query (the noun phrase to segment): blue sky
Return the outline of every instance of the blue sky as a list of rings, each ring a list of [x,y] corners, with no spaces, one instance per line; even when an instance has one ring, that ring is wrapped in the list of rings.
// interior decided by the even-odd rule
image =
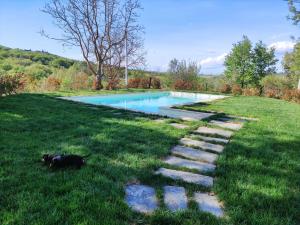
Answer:
[[[161,71],[167,70],[168,62],[173,58],[184,59],[196,61],[202,66],[202,73],[211,73],[216,74],[221,73],[224,69],[222,65],[225,57],[230,51],[233,43],[241,40],[242,36],[246,35],[254,42],[261,40],[269,46],[277,47],[276,56],[281,59],[284,52],[292,50],[293,42],[289,36],[300,37],[300,29],[287,20],[288,10],[287,3],[283,0],[141,0],[143,8],[140,21],[145,28],[145,49],[147,53],[147,69]],[[76,59],[82,59],[79,49],[62,47],[61,43],[43,38],[38,32],[43,28],[50,34],[60,34],[49,17],[40,11],[47,0],[0,0],[0,45],[16,48],[39,50],[45,50],[55,54]]]

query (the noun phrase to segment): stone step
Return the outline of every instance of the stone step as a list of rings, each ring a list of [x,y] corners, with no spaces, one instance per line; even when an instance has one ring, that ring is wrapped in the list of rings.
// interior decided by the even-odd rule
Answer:
[[[155,189],[151,187],[143,185],[128,185],[125,190],[126,194],[126,198],[125,200],[129,207],[130,207],[135,211],[148,214],[153,213],[158,207],[158,201],[156,196]]]
[[[248,121],[244,119],[240,119],[231,117],[223,117],[216,119],[219,121],[227,122],[240,123],[244,123]]]
[[[185,129],[190,127],[184,124],[175,123],[171,123],[170,125],[178,129]]]
[[[232,131],[228,131],[220,129],[211,128],[205,127],[199,127],[195,132],[197,133],[211,135],[218,135],[223,137],[230,138],[233,134],[233,132]]]
[[[228,129],[235,130],[240,130],[243,126],[243,125],[239,123],[229,122],[220,121],[216,120],[213,120],[208,123],[211,125],[213,125]]]
[[[207,142],[195,140],[188,138],[182,138],[180,141],[181,144],[188,146],[200,148],[204,150],[209,150],[215,152],[220,153],[224,150],[224,146],[220,145],[212,144]]]
[[[197,170],[201,172],[210,172],[215,170],[216,166],[212,164],[208,163],[201,162],[184,159],[173,156],[169,156],[164,162],[170,165],[180,167]]]
[[[195,149],[187,147],[181,146],[175,146],[171,151],[173,154],[181,156],[189,159],[211,163],[215,162],[217,159],[218,155]]]
[[[160,175],[176,180],[180,180],[190,183],[201,185],[207,187],[212,187],[213,185],[213,178],[211,177],[193,173],[180,171],[163,168],[160,168],[159,170],[155,172],[155,174]]]
[[[216,115],[212,113],[208,113],[192,111],[177,109],[172,108],[168,107],[160,107],[159,114],[159,115],[164,116],[168,116],[166,117],[181,119],[187,121],[196,121],[205,119],[214,115]]]
[[[218,200],[216,196],[209,195],[208,193],[199,193],[199,192],[194,194],[194,199],[198,205],[199,209],[205,212],[211,213],[217,217],[223,217],[224,215],[224,214],[221,203]]]
[[[164,203],[169,210],[173,212],[175,212],[187,209],[188,203],[188,201],[185,189],[183,187],[171,186],[165,186],[164,189]]]
[[[196,139],[198,138],[208,142],[215,142],[224,144],[228,144],[229,142],[229,140],[221,138],[208,137],[200,135],[192,135],[190,136],[192,139]]]

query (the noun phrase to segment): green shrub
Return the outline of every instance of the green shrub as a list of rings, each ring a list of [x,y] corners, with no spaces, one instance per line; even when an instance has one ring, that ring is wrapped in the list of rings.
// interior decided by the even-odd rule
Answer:
[[[281,92],[286,89],[291,89],[292,87],[292,85],[287,78],[283,76],[273,75],[268,75],[270,76],[266,76],[261,82],[261,84],[263,88],[264,93],[269,92],[271,91],[269,90],[274,90],[278,92]]]
[[[1,69],[5,71],[9,71],[14,68],[13,67],[13,66],[9,64],[8,64],[4,63],[6,64],[1,65]]]

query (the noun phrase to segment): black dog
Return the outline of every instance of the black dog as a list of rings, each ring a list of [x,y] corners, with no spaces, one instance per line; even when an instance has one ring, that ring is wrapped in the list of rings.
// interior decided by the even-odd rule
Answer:
[[[75,167],[79,169],[85,164],[85,158],[89,157],[89,155],[87,156],[69,155],[48,155],[48,154],[43,156],[43,161],[51,168],[60,168],[71,167]]]
[[[60,156],[63,156],[61,155],[55,155],[51,154],[53,155],[48,154],[44,154],[42,157],[42,163],[43,161],[45,165],[50,166],[51,162],[52,162],[53,158]]]

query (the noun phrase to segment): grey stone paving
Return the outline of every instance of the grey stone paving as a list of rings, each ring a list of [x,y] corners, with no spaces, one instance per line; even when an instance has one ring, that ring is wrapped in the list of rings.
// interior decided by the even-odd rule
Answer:
[[[228,129],[234,130],[238,130],[242,128],[244,126],[241,123],[227,122],[215,120],[213,120],[208,123],[211,125],[213,125]]]
[[[200,127],[194,132],[202,134],[215,135],[224,136],[222,137],[230,138],[233,134],[233,132],[232,131],[228,131],[220,129],[211,128],[205,127]]]
[[[244,119],[242,119],[230,117],[222,117],[217,119],[220,121],[227,122],[233,122],[244,123],[248,121]]]
[[[165,186],[164,189],[164,203],[170,211],[174,212],[187,209],[187,204],[188,200],[187,198],[185,189],[183,187],[169,186]]]
[[[197,139],[198,138],[208,142],[215,142],[225,144],[229,143],[229,140],[221,138],[208,137],[200,135],[193,135],[189,136],[193,139]]]
[[[184,124],[175,123],[171,123],[170,125],[178,129],[184,129],[189,128],[189,126]]]
[[[195,140],[187,138],[182,138],[180,141],[181,144],[188,146],[196,147],[200,148],[204,150],[208,150],[213,151],[219,153],[220,153],[224,150],[224,146],[220,145],[212,144],[207,142]]]
[[[184,159],[173,156],[169,156],[164,162],[170,165],[180,167],[197,170],[201,172],[210,172],[215,170],[216,166],[213,164],[201,162],[189,160]]]
[[[151,187],[143,185],[130,185],[126,187],[126,203],[135,211],[143,213],[153,213],[158,207],[158,199],[157,201],[155,190]]]
[[[165,107],[160,107],[159,113],[160,115],[169,117],[173,118],[177,118],[188,121],[195,121],[204,119],[212,116],[216,114],[210,113],[209,113],[190,111],[184,110],[171,108]]]
[[[218,155],[195,149],[187,147],[181,146],[176,146],[170,151],[174,154],[177,155],[182,156],[189,159],[211,163],[215,162],[218,156]]]
[[[176,180],[180,180],[190,183],[201,185],[207,187],[212,187],[213,185],[213,178],[211,177],[193,173],[180,171],[163,168],[161,168],[154,174],[160,175]]]
[[[206,193],[195,193],[194,196],[194,200],[197,202],[199,209],[205,212],[208,212],[218,217],[220,217],[224,216],[224,213],[221,204],[216,197],[217,196],[212,196]]]

